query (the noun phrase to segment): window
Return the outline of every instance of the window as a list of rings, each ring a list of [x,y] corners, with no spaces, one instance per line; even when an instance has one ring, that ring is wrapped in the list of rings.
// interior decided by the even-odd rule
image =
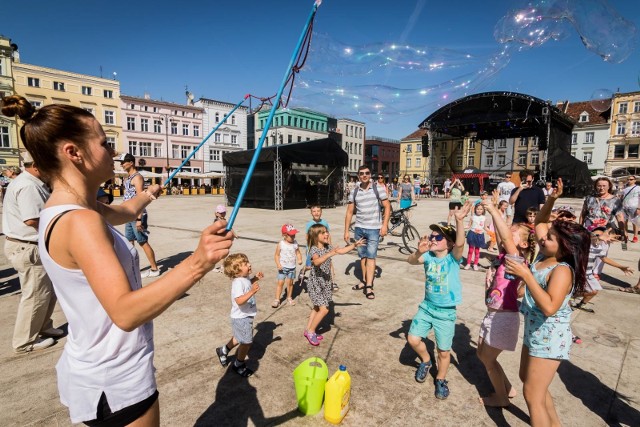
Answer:
[[[422,144],[416,144],[416,151],[417,153],[421,153],[422,151]]]
[[[406,168],[411,168],[411,158],[406,158]]]
[[[474,166],[475,164],[475,156],[473,155],[469,155],[468,158],[468,166]]]
[[[586,132],[585,137],[585,143],[588,144],[593,144],[594,142],[594,132]]]
[[[145,112],[148,111],[148,106],[144,105],[146,106],[141,106],[141,110],[144,110]]]
[[[408,144],[406,147],[406,151],[407,153],[411,153],[412,151],[412,144]]]
[[[455,149],[460,150],[464,149],[463,148],[463,144],[462,141],[461,141],[457,143],[457,148]]]
[[[116,147],[116,144],[115,137],[108,137],[106,138],[107,144],[111,149],[115,151]]]
[[[297,142],[301,142],[302,141],[302,137],[300,136],[297,137]]]
[[[148,121],[149,123],[149,120],[145,118],[142,118],[141,121],[141,131],[146,132],[148,132],[149,126]]]
[[[88,86],[82,86],[82,88],[81,90],[83,95],[86,95],[91,96],[92,94],[92,88]]]
[[[577,133],[572,133],[572,136],[571,141],[572,145],[577,145],[578,140],[578,136]]]
[[[129,109],[133,110],[135,108],[135,104],[129,104]]]
[[[626,122],[618,122],[617,127],[617,135],[624,135],[626,132]]]
[[[28,77],[28,86],[33,87],[40,87],[40,83],[39,78]]]
[[[507,144],[506,146],[506,139],[502,138],[504,139],[500,139],[499,142],[498,148],[506,148]]]
[[[177,135],[178,132],[177,127],[177,122],[173,122],[172,120],[171,125],[171,134],[173,135]]]
[[[231,124],[234,125],[236,124],[235,115],[232,115],[231,120]]]
[[[215,123],[219,123],[219,114],[217,111],[215,114]],[[264,127],[264,123],[262,127],[263,129]]]
[[[84,110],[92,114],[93,116],[94,112],[94,109],[89,107],[83,107]]]
[[[636,113],[640,112],[640,101],[636,101],[635,103],[634,101],[634,113]]]
[[[157,107],[153,107],[152,111],[155,112],[159,111],[158,110]]]
[[[457,167],[462,167],[463,163],[463,158],[460,156],[458,156],[456,160],[456,163]]]
[[[494,140],[489,140],[487,143],[487,149],[494,149]]]
[[[626,114],[628,109],[628,103],[624,102],[619,104],[619,109],[618,113],[621,114]]]
[[[539,141],[539,140],[538,136],[537,136],[533,138],[532,142],[532,146],[534,147],[538,147]]]
[[[172,158],[179,158],[180,146],[178,145],[172,145]]]
[[[186,145],[182,145],[181,147],[180,145],[181,157],[182,159],[186,158],[189,154],[191,150],[191,147]]]
[[[163,156],[162,149],[162,143],[154,143],[153,145],[153,149],[154,151],[153,156],[159,158]]]
[[[210,149],[209,156],[209,160],[212,161],[221,161],[220,150],[216,150]]]
[[[537,153],[532,153],[531,156],[531,165],[538,165],[539,163],[539,154]]]
[[[633,136],[637,136],[640,135],[640,123],[639,121],[635,121],[633,122],[632,123],[631,129],[631,133]]]
[[[418,157],[414,160],[416,160],[415,165],[417,167],[421,167],[421,157]]]
[[[0,147],[5,148],[11,148],[9,132],[9,127],[7,126],[0,126]]]
[[[469,149],[475,149],[476,141],[476,139],[475,138],[471,138],[469,141]]]
[[[199,129],[199,125],[193,125],[193,136],[195,137],[199,137],[200,135]]]
[[[518,165],[524,166],[525,164],[526,166],[527,158],[527,153],[525,152],[523,153],[518,153]]]
[[[152,151],[151,146],[152,148],[152,143],[150,142],[140,142],[139,146],[140,156],[143,157],[149,157],[152,155]]]
[[[133,156],[137,156],[137,141],[129,141],[129,153],[133,155]]]
[[[441,156],[440,159],[440,166],[442,167],[446,165],[446,156]]]
[[[526,147],[527,145],[527,138],[523,137],[520,138],[519,146],[522,147]]]
[[[633,158],[637,159],[639,156],[639,151],[640,145],[636,144],[631,144],[633,145],[629,145],[628,150],[628,154],[627,158]]]
[[[159,120],[154,120],[154,132],[157,133],[161,133],[162,131],[162,122]]]
[[[115,124],[114,116],[114,112],[109,110],[105,110],[104,114],[105,120],[105,124],[111,124],[111,125]]]
[[[589,121],[589,117],[588,113],[584,112],[586,113],[582,113],[579,117],[579,122],[587,122]]]
[[[237,144],[237,135],[231,135],[231,144]],[[282,134],[279,135],[280,143],[282,143]]]
[[[592,152],[585,152],[583,155],[583,161],[588,164],[592,164]]]
[[[214,142],[218,143],[221,142],[221,137],[219,133],[215,133],[214,136]]]
[[[614,146],[614,158],[617,159],[622,159],[624,158],[625,146],[623,145],[618,145]]]
[[[182,129],[182,135],[184,136],[188,136],[189,134],[189,125],[187,124],[183,124]]]
[[[127,130],[130,131],[135,131],[135,117],[127,117]]]
[[[57,91],[65,91],[65,87],[63,82],[58,82],[54,81],[53,84],[53,89]]]
[[[498,166],[504,166],[506,162],[506,156],[504,155],[498,155]]]
[[[353,154],[353,143],[349,143],[349,154]]]
[[[292,143],[292,136],[290,133],[287,137],[288,143]]]
[[[488,155],[485,160],[485,165],[489,167],[493,167],[494,159],[493,155]]]
[[[113,98],[113,91],[111,90],[105,90],[107,89],[103,90],[103,94],[105,98]]]
[[[40,108],[42,106],[42,102],[40,101],[29,101],[33,106],[35,108]]]

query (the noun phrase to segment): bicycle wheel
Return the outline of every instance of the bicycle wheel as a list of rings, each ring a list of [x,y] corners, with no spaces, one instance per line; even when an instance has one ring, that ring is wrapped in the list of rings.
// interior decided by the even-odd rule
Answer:
[[[418,230],[413,226],[408,224],[403,228],[402,237],[403,243],[408,252],[412,253],[416,251],[419,245],[420,237]]]

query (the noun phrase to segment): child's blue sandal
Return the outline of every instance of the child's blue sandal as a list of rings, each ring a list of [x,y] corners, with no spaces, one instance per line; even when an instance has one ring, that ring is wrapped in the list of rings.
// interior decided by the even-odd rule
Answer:
[[[431,361],[427,362],[420,363],[420,364],[415,374],[415,378],[417,382],[421,383],[425,382],[427,376],[430,369],[432,365]]]
[[[449,389],[447,384],[448,384],[447,380],[443,379],[436,379],[435,382],[435,397],[442,400],[446,399],[449,395]]]

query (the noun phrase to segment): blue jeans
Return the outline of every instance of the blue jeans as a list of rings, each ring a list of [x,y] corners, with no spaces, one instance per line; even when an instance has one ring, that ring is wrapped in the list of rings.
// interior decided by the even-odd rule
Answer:
[[[364,237],[367,245],[358,247],[358,253],[361,258],[375,259],[377,255],[378,244],[380,239],[380,229],[367,229],[356,227],[355,230],[354,237],[355,241],[357,241]]]
[[[292,281],[295,277],[296,269],[295,267],[291,268],[289,268],[283,267],[282,269],[278,270],[277,279],[279,281],[283,281],[286,279],[292,279]]]
[[[125,235],[126,239],[132,242],[135,240],[141,245],[145,244],[148,240],[146,233],[138,231],[135,220],[132,222],[126,223],[125,228]]]

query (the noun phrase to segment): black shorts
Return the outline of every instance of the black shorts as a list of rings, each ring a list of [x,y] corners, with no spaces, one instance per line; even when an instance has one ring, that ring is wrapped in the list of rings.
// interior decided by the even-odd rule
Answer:
[[[449,210],[455,210],[456,208],[460,209],[463,206],[461,202],[450,202],[449,205]]]
[[[112,427],[129,425],[143,415],[150,408],[151,408],[158,398],[159,392],[156,390],[151,396],[142,401],[112,413],[104,393],[103,392],[98,404],[96,419],[84,422],[84,424],[93,427]]]

